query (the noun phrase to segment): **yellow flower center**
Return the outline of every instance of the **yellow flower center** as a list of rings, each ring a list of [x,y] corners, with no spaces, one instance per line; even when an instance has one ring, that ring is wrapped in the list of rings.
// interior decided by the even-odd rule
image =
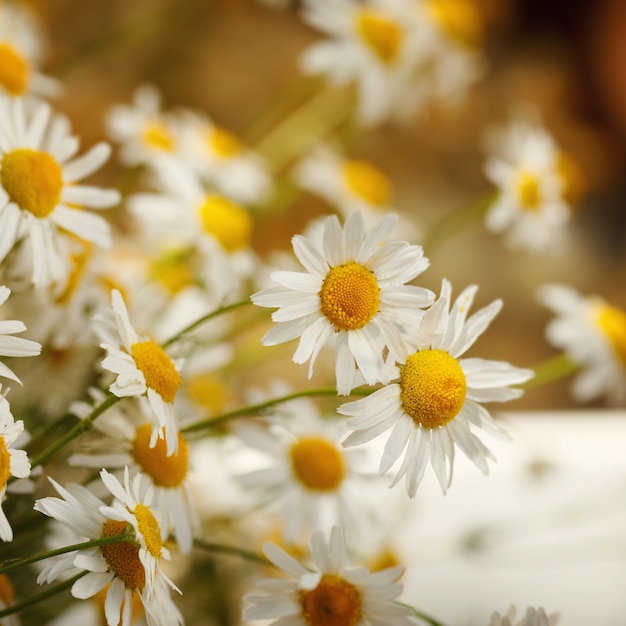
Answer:
[[[189,396],[193,401],[213,414],[222,410],[231,399],[231,394],[229,389],[224,383],[211,373],[203,373],[188,377],[185,383],[185,388]]]
[[[517,176],[516,185],[516,189],[519,200],[523,208],[529,211],[534,211],[539,208],[541,201],[541,192],[538,179],[535,175],[525,171],[521,171]]]
[[[233,252],[244,248],[249,245],[252,233],[252,220],[248,211],[224,197],[216,195],[207,197],[199,209],[200,221],[205,232],[216,238],[226,251]]]
[[[483,37],[483,23],[474,1],[470,0],[428,0],[428,8],[432,17],[451,39],[464,46],[471,47],[479,45]]]
[[[0,436],[0,489],[5,487],[9,478],[11,474],[10,470],[11,462],[11,456],[5,441],[4,437]]]
[[[405,364],[401,369],[400,381],[401,397],[404,412],[412,418],[421,427],[431,429],[443,426],[452,420],[462,409],[466,395],[466,381],[465,376],[457,360],[443,350],[423,350],[409,356]]]
[[[14,590],[7,575],[3,574],[0,577],[0,600],[6,607],[12,604],[14,596]]]
[[[136,462],[141,466],[142,470],[151,477],[155,485],[170,488],[179,487],[186,477],[189,468],[188,449],[186,441],[182,435],[178,433],[178,453],[167,456],[167,445],[164,439],[157,439],[155,447],[149,447],[152,430],[152,424],[146,423],[138,427],[136,431],[131,453]]]
[[[131,347],[131,354],[137,367],[144,375],[147,386],[159,393],[165,402],[173,402],[181,382],[181,378],[170,358],[158,344],[152,340],[135,343]]]
[[[215,127],[211,129],[208,137],[208,141],[211,148],[218,156],[227,159],[237,155],[241,152],[242,148],[241,143],[235,135],[228,131],[219,127]]]
[[[350,160],[344,163],[343,170],[344,178],[349,189],[355,194],[373,206],[380,207],[388,205],[390,201],[391,193],[391,188],[388,179],[376,168],[367,162],[358,160]]]
[[[181,252],[177,251],[165,254],[153,261],[149,273],[151,278],[161,283],[171,295],[175,295],[196,282],[190,263],[191,259],[191,252],[186,250]]]
[[[336,330],[354,330],[365,326],[377,313],[380,301],[380,288],[376,278],[372,272],[358,263],[352,261],[343,265],[332,267],[324,280],[319,294],[322,312],[334,326]]]
[[[29,67],[25,59],[10,45],[6,43],[0,43],[0,84],[9,95],[19,96],[25,93],[28,87]]]
[[[110,569],[117,577],[123,581],[128,588],[135,590],[144,588],[145,582],[145,570],[139,558],[139,548],[131,543],[121,542],[101,546],[102,553]],[[128,525],[126,521],[108,520],[103,524],[102,535],[103,538],[116,536],[124,533]]]
[[[93,244],[86,242],[82,242],[82,250],[71,253],[70,258],[70,262],[71,268],[64,288],[55,298],[56,303],[62,305],[67,304],[75,293],[80,283],[93,252]]]
[[[293,471],[298,481],[308,489],[315,491],[335,491],[343,480],[345,473],[344,461],[341,453],[334,444],[320,437],[305,437],[293,444],[290,450],[290,457]]]
[[[397,58],[402,40],[402,32],[398,24],[383,13],[372,9],[361,9],[358,14],[356,25],[357,31],[359,35],[363,40],[382,62],[387,63],[391,63]]]
[[[400,560],[397,555],[389,548],[385,548],[374,556],[369,562],[368,569],[372,572],[377,572],[388,568],[395,567],[401,564]]]
[[[11,200],[21,209],[28,211],[40,219],[46,217],[52,212],[59,202],[63,184],[61,167],[49,153],[24,148],[14,150],[5,154],[2,159],[0,173],[0,182]]]
[[[156,558],[160,558],[162,554],[163,544],[161,536],[161,531],[157,520],[149,507],[143,504],[137,504],[133,512],[138,524],[138,529],[144,540],[148,551]]]
[[[620,309],[607,305],[601,305],[596,312],[596,323],[607,339],[613,349],[616,356],[623,367],[626,367],[626,313]]]
[[[142,139],[145,144],[151,148],[168,152],[173,152],[175,145],[174,139],[169,130],[163,122],[158,120],[147,123],[144,127],[142,134]]]
[[[563,196],[567,203],[571,206],[575,205],[576,203],[585,192],[587,185],[586,177],[579,163],[569,154],[564,152],[560,152],[557,159],[556,170],[563,184]]]
[[[355,626],[361,618],[362,602],[361,594],[357,588],[336,575],[324,574],[316,588],[311,590],[300,590],[300,601],[304,620],[308,626]]]

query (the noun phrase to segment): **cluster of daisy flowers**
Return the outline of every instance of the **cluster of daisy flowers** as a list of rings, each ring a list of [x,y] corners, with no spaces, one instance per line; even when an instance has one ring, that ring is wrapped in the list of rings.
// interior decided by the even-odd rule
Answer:
[[[403,501],[415,499],[429,466],[444,495],[451,486],[456,451],[461,451],[485,475],[495,459],[482,437],[509,438],[488,405],[518,399],[533,370],[468,354],[503,307],[500,299],[472,311],[479,286],[470,284],[454,295],[451,282],[443,278],[438,295],[419,283],[431,263],[419,241],[420,227],[397,208],[391,181],[376,164],[355,156],[336,138],[299,143],[294,163],[273,162],[201,111],[163,109],[159,91],[149,84],[138,87],[128,104],[112,105],[104,123],[119,160],[138,184],[123,199],[118,191],[84,182],[103,167],[113,149],[104,141],[82,151],[68,119],[43,98],[57,94],[60,84],[39,72],[43,48],[35,17],[19,4],[0,1],[0,353],[0,376],[24,387],[28,400],[16,405],[25,419],[14,418],[7,386],[0,388],[0,541],[22,550],[30,536],[19,534],[27,517],[18,505],[28,496],[50,530],[45,553],[0,563],[0,573],[41,561],[37,583],[58,584],[49,594],[68,588],[75,599],[94,599],[107,626],[132,626],[138,617],[155,626],[182,625],[184,617],[174,602],[177,556],[195,578],[195,548],[221,550],[277,567],[281,577],[258,580],[259,593],[243,595],[243,621],[265,620],[277,626],[401,626],[434,621],[403,602],[403,563],[365,566],[358,549],[388,520],[376,497],[404,480]],[[433,100],[457,101],[484,70],[480,51],[481,23],[470,0],[302,0],[300,16],[326,38],[315,42],[301,55],[302,72],[324,75],[329,86],[353,85],[358,98],[347,110],[363,127],[424,109]],[[496,192],[484,215],[487,230],[505,235],[504,243],[538,252],[558,245],[578,185],[576,168],[536,115],[524,112],[488,136],[485,176]],[[547,341],[563,352],[569,370],[580,369],[572,391],[581,402],[604,396],[623,405],[626,376],[626,312],[598,297],[584,297],[565,285],[544,285],[538,299],[556,315],[546,328]],[[285,180],[323,200],[329,213],[292,238],[294,258],[268,262],[254,251],[255,228]],[[260,391],[239,373],[277,346],[297,341],[292,361],[308,365],[308,379],[328,374],[333,383],[318,395],[340,396],[336,410],[323,410],[303,391],[268,379],[274,364],[263,370],[264,388]],[[530,607],[518,621],[513,607],[504,616],[494,612],[489,626],[555,626],[558,616]],[[263,534],[263,554],[218,543],[212,533],[224,520],[254,545]],[[219,503],[219,490],[204,485],[211,478],[242,498],[234,505]],[[0,619],[30,605],[15,605],[0,583]],[[97,211],[123,204],[125,228]],[[221,315],[248,305],[251,316],[231,325]],[[272,308],[270,328],[250,342],[248,334],[268,318]],[[28,368],[3,360],[30,356]],[[367,444],[381,442],[374,460]],[[32,439],[26,428],[34,413]],[[88,432],[75,448],[65,447]]]

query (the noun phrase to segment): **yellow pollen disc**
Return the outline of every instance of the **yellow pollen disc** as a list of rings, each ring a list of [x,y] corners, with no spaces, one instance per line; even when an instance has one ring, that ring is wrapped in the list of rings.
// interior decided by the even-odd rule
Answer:
[[[170,294],[175,295],[196,282],[190,263],[190,258],[191,254],[186,251],[167,254],[155,260],[152,264],[149,272],[151,278],[160,282]]]
[[[391,187],[388,179],[376,168],[367,162],[358,160],[350,160],[344,163],[343,168],[344,178],[348,187],[353,193],[372,205],[378,207],[386,206],[390,203],[391,193]]]
[[[14,150],[5,154],[0,165],[0,183],[10,198],[20,209],[28,211],[40,219],[46,217],[52,212],[59,202],[63,184],[61,167],[49,153],[24,148]]]
[[[179,432],[178,437],[178,452],[167,457],[167,445],[164,439],[158,439],[154,447],[149,446],[152,430],[152,424],[146,423],[137,428],[131,452],[134,459],[152,479],[155,485],[170,488],[180,486],[187,474],[189,465],[188,458],[188,449],[186,441]]]
[[[334,326],[336,330],[356,330],[366,325],[377,313],[380,301],[380,288],[376,278],[372,272],[358,263],[352,261],[343,265],[332,267],[324,280],[319,294],[322,312]]]
[[[19,96],[25,93],[28,87],[29,67],[26,61],[13,47],[6,43],[0,43],[0,86],[12,96]]]
[[[0,489],[5,487],[9,478],[11,474],[10,470],[11,462],[11,456],[5,441],[4,437],[0,436]]]
[[[0,577],[0,601],[4,603],[5,606],[9,606],[13,602],[14,594],[14,590],[11,584],[7,575],[3,574]]]
[[[208,141],[210,146],[217,155],[225,159],[235,156],[241,152],[242,148],[241,143],[235,135],[228,131],[219,127],[215,127],[209,132]]]
[[[293,444],[290,450],[290,459],[295,476],[299,482],[308,489],[315,491],[333,491],[337,489],[343,480],[345,473],[343,457],[341,453],[334,444],[320,437],[305,437]]]
[[[142,133],[142,139],[145,144],[152,148],[168,152],[173,152],[175,145],[174,139],[164,123],[161,121],[154,121],[146,124]]]
[[[563,183],[563,195],[566,201],[570,206],[575,205],[584,193],[586,189],[587,185],[586,177],[579,163],[567,153],[561,152],[558,156],[556,168],[558,174]]]
[[[429,0],[428,8],[433,18],[446,33],[455,41],[461,45],[469,47],[474,47],[479,45],[483,37],[483,22],[474,0]]]
[[[401,563],[397,556],[394,552],[387,548],[378,553],[368,564],[368,569],[372,572],[377,572],[391,567],[395,567],[401,564]]]
[[[596,314],[596,322],[598,326],[604,334],[613,349],[616,356],[624,368],[626,365],[626,313],[620,309],[607,305],[601,305]]]
[[[416,424],[429,429],[440,427],[450,422],[462,409],[466,395],[466,381],[465,376],[457,360],[443,350],[424,350],[411,355],[401,369],[400,382],[403,411],[412,418]]]
[[[144,375],[147,386],[159,393],[165,402],[173,402],[181,382],[181,378],[170,358],[158,344],[152,340],[131,344],[131,354],[137,367]]]
[[[519,200],[523,208],[529,211],[534,211],[539,208],[541,201],[541,192],[538,179],[535,175],[525,171],[523,171],[518,174],[516,182],[516,192],[517,190]]]
[[[375,10],[367,9],[361,9],[358,14],[356,26],[358,34],[376,55],[379,59],[385,63],[391,63],[397,58],[402,40],[402,32],[398,24],[383,13]]]
[[[252,221],[249,212],[242,207],[221,196],[213,195],[207,197],[199,209],[200,221],[205,232],[216,238],[226,251],[233,252],[249,246],[252,234]]]
[[[210,412],[208,413],[216,413],[222,410],[227,405],[231,398],[231,394],[229,388],[221,381],[211,373],[203,373],[188,377],[185,382],[185,388],[190,398],[196,403]]]
[[[70,258],[70,264],[71,268],[64,288],[59,295],[56,295],[55,302],[59,304],[67,304],[75,293],[81,281],[88,263],[93,253],[93,244],[86,242],[82,242],[83,249],[79,251],[71,253]]]
[[[162,553],[163,543],[161,537],[161,531],[158,522],[149,507],[143,504],[138,504],[132,512],[138,523],[138,529],[144,540],[148,551],[157,559],[161,557]]]
[[[336,575],[324,574],[316,588],[311,590],[300,590],[300,601],[302,609],[302,615],[307,626],[355,626],[361,618],[362,600],[359,590],[354,586]]]
[[[135,590],[142,589],[145,584],[145,570],[139,558],[139,548],[130,543],[120,542],[101,546],[102,553],[111,571],[131,589]],[[128,526],[127,522],[115,520],[108,520],[103,524],[102,535],[103,538],[116,536],[122,534]]]

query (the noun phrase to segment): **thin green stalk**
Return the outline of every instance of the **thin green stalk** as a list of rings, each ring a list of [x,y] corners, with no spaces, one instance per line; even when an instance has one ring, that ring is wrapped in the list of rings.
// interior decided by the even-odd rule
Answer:
[[[0,575],[30,564],[46,559],[82,549],[86,549],[114,543],[131,543],[136,544],[134,533],[129,531],[119,535],[92,540],[48,551],[25,558],[16,558],[4,561],[0,569]]]
[[[162,344],[163,347],[166,347],[177,341],[185,335],[193,331],[206,322],[220,315],[253,303],[248,298],[246,300],[240,301],[227,305],[225,305],[199,318],[171,337]]]
[[[37,456],[31,459],[31,469],[43,464],[68,444],[89,430],[95,420],[109,408],[121,399],[111,393],[98,405],[92,411],[86,418],[82,419],[72,428]]]
[[[87,574],[88,572],[84,571],[69,579],[59,584],[49,588],[45,591],[19,603],[2,610],[0,610],[0,618],[13,614],[18,613],[30,607],[64,591],[71,588],[75,582]]]
[[[244,407],[188,425],[181,429],[183,433],[187,434],[213,428],[237,417],[250,416],[256,415],[276,405],[300,398],[320,396],[337,396],[337,390],[334,388],[326,388],[324,389],[306,390],[271,399],[257,404]],[[362,388],[357,388],[351,392],[355,395],[368,395],[374,391],[374,389]]]
[[[414,607],[410,605],[400,602],[396,603],[400,605],[408,608],[412,610],[416,617],[432,626],[445,626],[444,624],[438,621],[432,617],[420,611]]]
[[[244,559],[267,565],[271,563],[266,557],[240,548],[235,546],[231,546],[207,542],[195,538],[194,542],[194,546],[207,551],[233,555],[238,556]]]
[[[539,387],[552,382],[566,377],[572,374],[578,370],[580,366],[572,361],[565,352],[554,357],[552,357],[538,364],[532,368],[535,373],[534,377],[525,383],[519,386],[524,389],[529,389]]]

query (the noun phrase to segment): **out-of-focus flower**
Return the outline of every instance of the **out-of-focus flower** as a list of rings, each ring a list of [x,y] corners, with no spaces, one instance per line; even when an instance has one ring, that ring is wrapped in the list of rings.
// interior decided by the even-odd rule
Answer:
[[[563,285],[544,285],[538,291],[539,300],[558,316],[549,322],[546,328],[546,337],[551,344],[565,351],[571,360],[582,367],[582,371],[575,379],[572,389],[574,398],[581,403],[605,395],[612,404],[624,404],[626,400],[626,312],[608,303],[598,296],[584,297],[570,287]]]
[[[529,607],[521,620],[514,622],[516,611],[514,607],[511,607],[506,615],[502,616],[496,612],[492,616],[488,626],[555,626],[558,622],[559,618],[558,614],[553,614],[548,616],[543,608],[536,609]]]
[[[393,379],[397,380],[363,399],[341,405],[337,412],[349,416],[347,427],[354,432],[344,441],[344,445],[351,446],[367,442],[386,430],[392,429],[384,450],[379,469],[381,474],[387,472],[400,457],[404,457],[391,486],[405,476],[407,493],[414,498],[429,459],[444,493],[451,483],[455,445],[486,475],[489,470],[487,460],[494,457],[472,430],[479,429],[501,437],[505,435],[481,403],[510,400],[521,396],[523,390],[509,387],[525,382],[532,377],[533,371],[517,368],[505,362],[473,358],[458,358],[475,342],[500,310],[502,304],[499,299],[467,318],[477,288],[472,286],[463,291],[451,307],[451,285],[444,279],[440,297],[425,314],[415,334],[416,352],[407,352],[400,359]]]
[[[403,329],[416,324],[423,313],[422,308],[432,303],[433,295],[428,289],[406,284],[427,269],[429,262],[420,246],[388,240],[397,220],[396,214],[387,215],[367,233],[360,211],[349,216],[343,229],[335,215],[325,219],[320,243],[298,235],[292,239],[295,254],[308,272],[275,271],[270,278],[280,286],[262,290],[251,297],[258,306],[279,308],[271,315],[276,324],[262,339],[263,345],[275,345],[300,337],[299,345],[292,359],[297,363],[303,363],[310,359],[309,378],[312,374],[315,360],[322,347],[332,339],[335,343],[335,370],[338,393],[346,395],[354,388],[358,370],[367,384],[389,381],[389,369],[383,354],[389,350],[388,362],[404,351]]]

